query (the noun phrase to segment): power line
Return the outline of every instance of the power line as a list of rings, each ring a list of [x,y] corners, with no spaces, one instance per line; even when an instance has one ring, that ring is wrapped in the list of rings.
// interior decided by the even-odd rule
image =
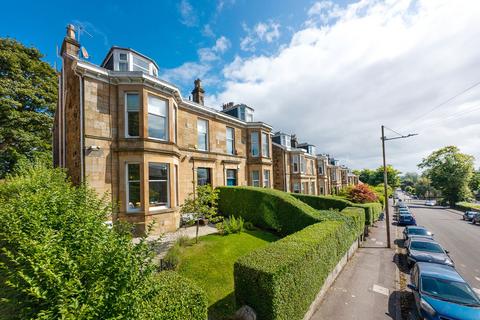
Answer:
[[[384,128],[389,130],[395,133],[400,136],[404,136],[404,135],[392,129],[385,126],[384,127]]]
[[[420,130],[423,130],[437,127],[441,125],[441,123],[447,120],[454,120],[462,118],[464,116],[476,111],[480,110],[480,105],[476,105],[474,109],[468,110],[464,110],[460,112],[454,113],[444,118],[437,119],[432,123],[431,124],[421,128]]]
[[[437,105],[431,108],[431,109],[417,117],[405,128],[410,128],[412,124],[416,123],[416,122],[433,111],[447,104],[458,97],[476,87],[480,85],[480,81],[477,82],[458,93]]]

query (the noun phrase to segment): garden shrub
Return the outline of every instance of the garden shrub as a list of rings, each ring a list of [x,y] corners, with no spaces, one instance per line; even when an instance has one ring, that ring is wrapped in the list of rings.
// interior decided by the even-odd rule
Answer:
[[[344,217],[337,212],[316,210],[305,203],[297,199],[290,194],[279,190],[255,187],[218,187],[219,193],[218,207],[221,213],[225,216],[234,215],[238,217],[242,217],[260,228],[273,230],[284,236],[301,230],[307,226],[323,221],[332,220],[344,220]]]
[[[153,261],[154,253],[152,246],[143,238],[138,244],[133,244],[131,235],[126,227],[115,224],[112,230],[103,223],[111,213],[111,206],[86,187],[75,187],[66,180],[66,174],[60,169],[49,169],[38,165],[21,168],[17,175],[8,177],[0,186],[0,216],[2,220],[0,227],[0,312],[2,319],[193,319],[206,319],[207,306],[205,294],[194,285],[172,273],[165,274],[156,272],[157,266]]]
[[[220,233],[224,235],[232,234],[235,233],[239,233],[243,232],[244,228],[244,221],[242,217],[235,218],[235,216],[230,216],[230,217],[226,219],[221,223],[217,225],[219,225]]]
[[[358,207],[364,209],[365,213],[365,225],[373,225],[374,222],[377,221],[382,211],[382,206],[380,203],[376,202],[361,204],[353,203],[345,199],[333,196],[320,196],[300,194],[292,193],[291,195],[312,207],[318,210],[322,210],[335,209],[342,210],[347,207]]]
[[[363,208],[355,207],[347,207],[341,211],[340,212],[341,214],[346,216],[350,218],[354,221],[354,230],[356,230],[356,235],[359,236],[364,233],[365,223],[365,211]]]
[[[305,313],[323,285],[326,278],[346,252],[357,236],[346,223],[339,221],[326,221],[309,226],[302,230],[271,244],[264,248],[256,250],[240,258],[234,265],[235,291],[237,305],[249,305],[256,311],[259,319],[268,320],[288,320],[303,319]]]

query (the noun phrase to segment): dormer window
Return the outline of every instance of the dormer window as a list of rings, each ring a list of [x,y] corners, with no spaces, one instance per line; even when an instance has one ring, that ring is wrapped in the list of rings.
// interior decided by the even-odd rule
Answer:
[[[118,66],[118,70],[121,71],[128,71],[128,57],[127,53],[119,53]]]
[[[126,72],[132,71],[136,72],[140,71],[146,74],[148,74],[156,77],[158,74],[158,69],[154,61],[143,55],[131,49],[125,48],[113,47],[102,64],[104,68],[115,71]]]

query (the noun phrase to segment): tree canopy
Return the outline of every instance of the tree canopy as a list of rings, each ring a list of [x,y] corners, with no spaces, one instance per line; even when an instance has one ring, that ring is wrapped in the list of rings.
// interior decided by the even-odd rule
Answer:
[[[468,199],[471,195],[469,185],[474,173],[474,157],[470,155],[461,153],[457,146],[447,146],[432,153],[419,164],[419,168],[424,169],[424,175],[429,178],[433,187],[441,192],[444,198],[448,201],[450,205],[454,205],[456,202]]]
[[[20,158],[25,158],[30,160],[40,156],[51,157],[53,116],[57,100],[57,76],[53,68],[47,63],[41,60],[43,56],[36,48],[29,48],[12,39],[0,38],[0,178],[4,177],[6,173],[10,172]]]
[[[381,184],[383,184],[384,180],[383,175],[384,174],[383,169],[383,165],[374,170],[369,169],[357,170],[353,172],[358,175],[360,180],[364,183],[374,186]],[[390,187],[394,189],[400,186],[400,178],[399,176],[401,172],[395,169],[391,165],[387,165],[387,183]]]

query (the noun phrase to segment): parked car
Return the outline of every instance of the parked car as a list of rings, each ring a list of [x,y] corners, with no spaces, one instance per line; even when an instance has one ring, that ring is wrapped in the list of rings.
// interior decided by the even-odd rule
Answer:
[[[473,290],[463,278],[458,273],[453,267],[443,265],[420,262],[414,266],[411,275],[411,282],[408,286],[413,292],[416,307],[419,314],[422,319],[432,320],[451,319],[458,319],[469,320],[480,319],[480,300]]]
[[[478,213],[479,212],[471,211],[466,211],[463,216],[463,220],[470,221],[472,221],[474,218]]]
[[[416,262],[427,262],[434,263],[443,264],[454,267],[454,261],[449,257],[448,252],[438,243],[435,240],[422,237],[412,237],[408,240],[407,249],[407,258],[409,266],[413,266]]]
[[[399,214],[398,220],[397,224],[400,226],[415,225],[416,225],[416,221],[414,217],[410,214]]]
[[[403,232],[403,237],[405,241],[411,237],[424,238],[434,239],[433,238],[434,234],[427,230],[425,227],[421,226],[406,226]]]
[[[480,224],[480,214],[477,214],[477,216],[476,214],[472,220],[473,225],[474,224],[478,224],[476,223]]]
[[[434,206],[436,205],[436,201],[434,200],[426,200],[425,202],[425,206]]]

